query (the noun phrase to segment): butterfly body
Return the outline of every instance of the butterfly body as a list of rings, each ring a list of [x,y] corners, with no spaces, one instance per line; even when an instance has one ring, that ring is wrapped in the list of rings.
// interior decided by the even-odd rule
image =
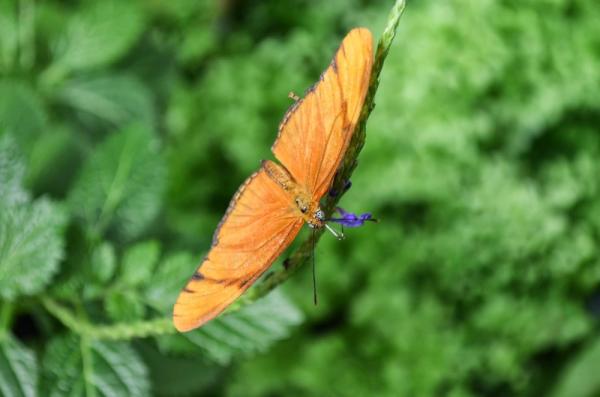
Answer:
[[[180,331],[188,331],[200,326],[218,315],[258,279],[292,242],[305,223],[314,229],[326,226],[324,213],[319,206],[320,199],[330,190],[335,175],[342,162],[360,115],[369,84],[373,62],[372,35],[366,28],[356,28],[349,32],[340,45],[332,61],[317,83],[292,105],[281,122],[276,140],[271,149],[279,163],[268,160],[262,162],[261,167],[244,182],[233,197],[227,210],[214,235],[210,251],[182,290],[174,307],[173,318],[175,327]]]
[[[296,216],[303,219],[311,228],[319,228],[323,227],[324,212],[319,208],[319,203],[312,200],[310,193],[305,187],[298,184],[285,168],[278,164],[269,160],[262,161],[262,166],[265,170],[268,176],[280,186],[283,190],[289,194],[290,207],[290,211]]]

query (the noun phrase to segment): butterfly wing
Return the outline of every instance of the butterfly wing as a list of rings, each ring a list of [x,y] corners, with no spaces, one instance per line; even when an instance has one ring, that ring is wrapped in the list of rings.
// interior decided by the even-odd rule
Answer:
[[[263,167],[247,179],[234,196],[224,217],[215,233],[211,249],[195,273],[181,292],[174,307],[173,319],[175,327],[180,331],[187,331],[200,326],[219,314],[257,280],[293,240],[304,222],[291,207],[292,201],[286,192],[269,177]]]
[[[297,102],[291,107],[280,125],[277,139],[272,147],[273,154],[288,170],[297,182],[311,192],[313,200],[319,200],[328,190],[346,151],[360,114],[368,88],[373,61],[372,42],[372,35],[366,28],[352,29],[344,39],[329,66],[315,86],[309,89],[305,97]]]

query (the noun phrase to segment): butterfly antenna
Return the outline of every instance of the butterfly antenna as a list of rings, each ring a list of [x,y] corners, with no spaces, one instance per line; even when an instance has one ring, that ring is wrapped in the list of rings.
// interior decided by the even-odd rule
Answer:
[[[312,265],[313,287],[313,297],[314,305],[316,306],[318,302],[317,295],[316,277],[315,260],[315,231],[313,228],[312,235]]]

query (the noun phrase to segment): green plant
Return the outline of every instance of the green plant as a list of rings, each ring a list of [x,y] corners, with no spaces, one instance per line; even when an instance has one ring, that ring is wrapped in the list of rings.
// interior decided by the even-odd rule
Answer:
[[[167,183],[167,161],[156,136],[153,105],[150,92],[135,77],[102,72],[134,48],[144,29],[145,15],[132,3],[108,2],[86,6],[67,19],[66,27],[52,51],[52,62],[37,76],[36,87],[50,106],[65,107],[74,117],[47,134],[41,131],[47,127],[47,115],[37,93],[17,78],[4,80],[1,111],[7,131],[0,142],[0,214],[0,283],[2,287],[2,334],[3,364],[0,373],[0,388],[8,395],[53,395],[72,394],[142,396],[150,393],[151,383],[143,355],[173,354],[185,356],[174,364],[186,366],[197,361],[196,355],[223,366],[239,355],[265,351],[277,340],[288,336],[304,315],[278,290],[249,306],[286,278],[300,263],[295,261],[283,277],[271,277],[232,308],[235,313],[220,317],[198,330],[184,335],[175,333],[169,314],[180,287],[188,277],[195,258],[184,250],[166,251],[156,239],[161,228],[157,220]],[[364,141],[364,124],[372,105],[378,77],[405,3],[399,0],[378,52],[373,84],[361,126],[349,155],[354,160]],[[93,148],[86,158],[73,160],[79,169],[70,175],[55,199],[33,198],[26,187],[44,192],[44,179],[57,176],[48,166]],[[12,335],[11,328],[21,329],[20,321],[34,322],[43,342],[39,347],[43,355],[40,368],[31,351]],[[34,43],[20,41],[16,52],[7,55],[4,64],[9,72],[26,70],[16,59]],[[21,31],[23,8],[35,5],[23,3],[12,9],[7,5],[7,18],[16,17],[16,36]],[[73,128],[87,128],[89,136],[82,141],[73,135]],[[51,15],[58,11],[51,5],[41,10]],[[210,380],[202,379],[200,385],[193,383],[187,386],[196,389]],[[132,345],[136,338],[146,338],[137,348]],[[102,139],[104,128],[116,130]]]
[[[348,211],[372,211],[381,223],[349,231],[345,242],[322,236],[316,250],[320,305],[312,305],[310,268],[301,265],[306,232],[283,258],[294,257],[294,278],[276,262],[273,275],[237,304],[236,311],[191,334],[176,335],[168,319],[173,300],[205,250],[234,190],[268,153],[290,91],[301,92],[320,74],[343,34],[354,26],[368,26],[379,38],[392,2],[279,0],[207,2],[173,0],[166,2],[0,0],[0,369],[0,395],[71,395],[381,396],[595,396],[600,389],[597,380],[600,207],[599,193],[600,47],[600,7],[595,0],[463,0],[410,2],[395,42],[386,59],[359,164],[352,172],[353,187],[339,202]],[[264,299],[253,301],[277,285]]]

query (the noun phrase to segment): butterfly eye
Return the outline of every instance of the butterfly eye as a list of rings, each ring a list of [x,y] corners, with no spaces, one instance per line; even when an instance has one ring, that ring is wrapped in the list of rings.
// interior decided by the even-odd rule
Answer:
[[[296,198],[295,203],[296,201],[296,204],[302,213],[306,213],[308,210],[307,206],[305,205],[304,204],[300,199]]]
[[[325,215],[323,211],[322,210],[318,210],[317,212],[316,210],[315,217],[321,221],[323,221],[325,217]]]

